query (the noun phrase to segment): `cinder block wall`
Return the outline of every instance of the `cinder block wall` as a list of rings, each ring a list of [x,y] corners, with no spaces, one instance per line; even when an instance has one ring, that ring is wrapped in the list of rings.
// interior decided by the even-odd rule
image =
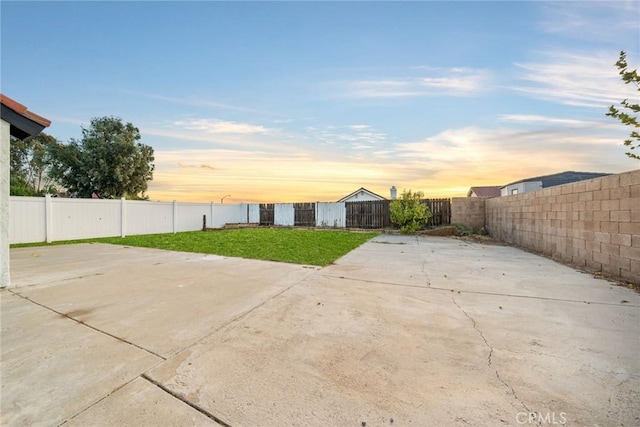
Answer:
[[[455,198],[452,198],[451,211],[451,224],[458,224],[473,228],[481,228],[485,226],[485,202],[486,198],[472,197],[459,197]]]
[[[608,277],[640,283],[640,169],[630,172],[558,186],[512,196],[494,198],[485,200],[486,228],[494,238],[526,248],[593,272],[601,272]]]

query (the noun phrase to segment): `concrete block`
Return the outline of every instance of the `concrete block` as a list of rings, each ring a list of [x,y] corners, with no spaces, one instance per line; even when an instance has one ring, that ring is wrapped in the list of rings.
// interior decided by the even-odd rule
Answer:
[[[610,189],[610,195],[611,199],[620,199],[629,198],[630,196],[630,188],[629,186],[626,186],[622,187],[618,187]]]
[[[620,200],[615,199],[617,200],[603,200],[602,203],[602,210],[606,210],[611,211],[620,210]]]
[[[631,261],[630,259],[615,255],[611,254],[610,255],[610,264],[614,267],[621,269],[625,269],[630,271],[631,267]]]
[[[614,234],[612,235],[611,236],[611,242],[612,244],[616,244],[622,246],[632,246],[632,235],[628,234]],[[638,236],[639,238],[639,242],[637,243],[640,243],[640,236]]]
[[[619,175],[614,175],[608,176],[601,178],[602,182],[601,187],[603,189],[609,189],[616,188],[620,187],[620,179]]]
[[[601,207],[601,200],[592,200],[594,201],[586,202],[586,209],[590,211],[597,211],[602,210]]]
[[[576,193],[585,192],[586,190],[586,181],[578,181],[580,182],[576,182],[571,185],[573,192]]]
[[[579,193],[579,201],[589,201],[593,200],[593,192],[591,191],[586,191],[588,192]]]
[[[594,232],[594,241],[602,243],[607,243],[608,245],[611,241],[611,236],[609,233],[598,232]]]
[[[630,197],[633,198],[640,198],[640,184],[636,184],[638,185],[631,185],[630,188]]]
[[[626,245],[624,246],[629,246],[640,247],[640,235],[631,235],[631,243],[630,245]],[[622,234],[621,236],[623,236]]]
[[[619,256],[621,252],[620,249],[621,247],[618,245],[603,243],[601,243],[600,249],[600,253]]]
[[[608,210],[601,210],[597,211],[593,211],[593,220],[596,221],[610,221],[610,211]]]
[[[569,203],[573,203],[579,201],[579,193],[572,193],[567,195],[566,200]]]
[[[580,231],[580,238],[584,239],[586,241],[594,241],[594,232],[590,230],[582,230],[584,231]]]
[[[620,176],[620,186],[636,185],[640,185],[640,169],[638,170],[632,171],[618,175]]]
[[[615,222],[609,221],[611,222],[603,222],[605,221],[601,222],[600,223],[599,231],[603,233],[616,234],[620,233],[619,232],[619,224],[623,224],[624,223]]]
[[[593,196],[595,201],[596,200],[610,200],[610,190],[608,189],[604,189],[602,190],[594,191]]]
[[[631,220],[631,211],[629,210],[623,210],[619,211],[612,211],[610,214],[610,219],[611,221],[622,222],[630,222]]]
[[[626,234],[640,234],[640,222],[631,222],[627,223],[619,223],[619,233]]]
[[[640,247],[626,246],[620,246],[620,256],[623,257],[634,260],[640,261]]]
[[[633,273],[633,272],[629,270],[621,269],[620,272],[620,277],[630,282],[636,283],[640,283],[640,274],[637,273]]]
[[[586,260],[586,263],[585,268],[589,271],[595,272],[599,272],[602,271],[602,264],[599,262],[592,260]]]
[[[601,190],[601,179],[599,178],[595,178],[597,179],[592,179],[585,182],[586,191],[594,191]]]
[[[598,252],[593,252],[593,261],[600,263],[602,266],[607,265],[609,264],[610,260],[610,256],[609,254],[605,254]]]
[[[640,275],[640,261],[638,260],[632,259],[631,261],[630,259],[631,268],[631,272],[635,274]]]
[[[585,240],[585,250],[587,250],[593,252],[600,252],[600,249],[601,243],[594,240]]]
[[[579,212],[579,217],[580,221],[592,221],[594,220],[593,215],[593,211],[588,210],[584,210]]]

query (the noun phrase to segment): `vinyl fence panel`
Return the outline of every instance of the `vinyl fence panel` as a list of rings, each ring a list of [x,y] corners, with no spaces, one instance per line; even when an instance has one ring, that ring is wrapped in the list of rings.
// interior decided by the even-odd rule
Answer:
[[[20,243],[27,243],[42,242],[46,240],[45,205],[45,198],[41,197],[22,197],[10,196],[9,221],[9,244]]]
[[[344,228],[346,224],[346,211],[345,202],[335,203],[316,202],[316,226],[323,227]]]
[[[126,201],[126,220],[125,235],[136,235],[170,233],[173,232],[173,203],[169,202]]]
[[[54,241],[116,236],[121,236],[121,200],[76,199],[51,198],[52,209],[51,222],[52,229],[49,237]]]
[[[250,223],[255,224],[260,222],[260,205],[258,204],[249,204],[248,207],[248,223]]]
[[[295,222],[295,218],[294,203],[276,203],[274,207],[274,225],[279,226],[294,226]]]

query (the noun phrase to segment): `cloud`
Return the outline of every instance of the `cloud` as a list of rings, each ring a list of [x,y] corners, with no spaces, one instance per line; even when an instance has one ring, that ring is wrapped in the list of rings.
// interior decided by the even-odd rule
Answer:
[[[565,118],[544,116],[540,115],[510,114],[498,115],[498,122],[511,123],[540,126],[560,126],[576,128],[605,128],[614,129],[619,128],[619,124],[610,122],[590,120],[581,120]]]
[[[622,100],[629,97],[629,87],[624,85],[614,65],[618,58],[618,53],[608,52],[574,53],[569,52],[554,51],[541,53],[539,61],[514,64],[521,70],[519,79],[524,83],[518,86],[512,86],[511,89],[534,97],[566,105],[597,108],[605,108],[609,105],[618,103]]]
[[[188,120],[182,120],[173,122],[173,125],[179,127],[190,130],[201,131],[210,134],[263,134],[275,131],[273,129],[258,125],[213,119],[190,119]]]
[[[397,77],[381,79],[371,79],[346,82],[346,92],[347,96],[359,98],[388,98],[442,96],[472,96],[484,92],[489,85],[489,74],[486,70],[456,67],[456,68],[414,67],[409,71],[414,73],[418,71],[421,75],[410,77]]]
[[[140,97],[177,104],[199,107],[207,107],[217,109],[237,111],[258,113],[264,115],[273,116],[273,113],[266,112],[252,108],[225,103],[213,101],[191,96],[189,97],[180,98],[158,94],[154,94],[130,90],[123,90],[122,92]]]
[[[635,43],[637,47],[638,30],[640,11],[640,4],[636,1],[629,1],[561,1],[541,3],[543,17],[537,26],[545,32],[566,36],[576,39],[603,42],[618,42],[625,39],[635,37]]]
[[[182,162],[177,162],[177,165],[182,168],[196,168],[214,170],[220,170],[208,164],[190,164]]]

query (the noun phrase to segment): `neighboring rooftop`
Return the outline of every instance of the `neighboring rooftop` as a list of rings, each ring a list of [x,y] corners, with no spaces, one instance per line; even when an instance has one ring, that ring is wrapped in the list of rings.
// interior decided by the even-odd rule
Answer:
[[[538,181],[542,182],[542,188],[550,187],[569,183],[597,178],[599,177],[611,175],[610,173],[577,172],[573,171],[567,171],[559,173],[534,177],[519,180],[500,187],[502,188],[519,183],[526,182]]]
[[[500,186],[475,186],[471,187],[467,194],[467,197],[471,197],[473,193],[477,197],[488,197],[486,198],[495,197],[500,197],[501,195]]]
[[[380,200],[386,200],[386,198],[375,193],[363,187],[362,187],[339,200],[338,201],[338,202],[342,202],[362,193],[363,193],[369,196],[370,198]]]

